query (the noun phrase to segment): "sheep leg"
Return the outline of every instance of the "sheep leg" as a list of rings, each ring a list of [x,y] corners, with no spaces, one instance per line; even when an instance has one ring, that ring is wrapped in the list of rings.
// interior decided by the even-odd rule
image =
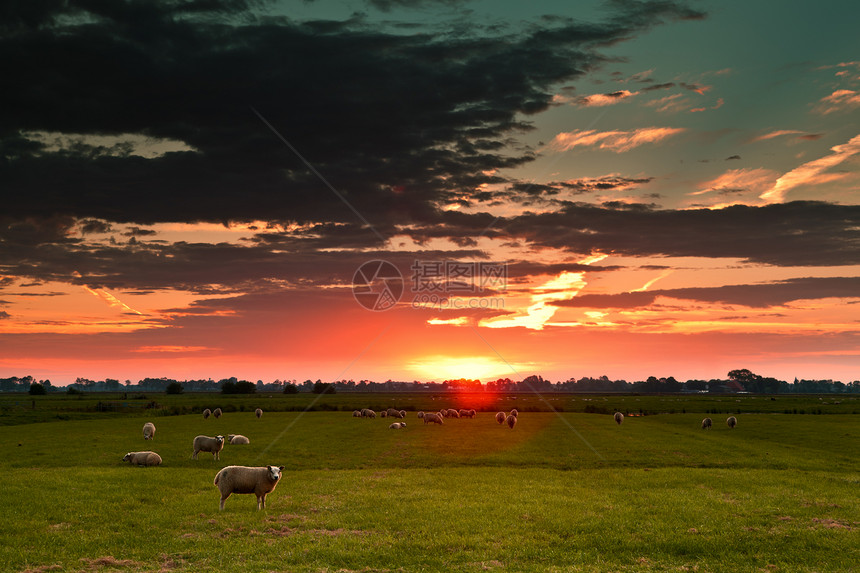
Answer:
[[[227,495],[222,494],[220,501],[220,510],[224,510],[225,504],[226,499],[230,496],[230,493],[225,494]]]
[[[258,496],[258,511],[261,509],[265,509],[265,503],[266,495],[264,492],[262,495]]]

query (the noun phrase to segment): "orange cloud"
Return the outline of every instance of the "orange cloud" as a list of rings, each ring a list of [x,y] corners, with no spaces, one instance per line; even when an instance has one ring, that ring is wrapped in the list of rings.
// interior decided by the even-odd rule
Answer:
[[[594,130],[580,130],[558,133],[549,146],[559,151],[565,151],[578,146],[594,146],[620,153],[633,149],[647,143],[654,143],[685,131],[684,128],[649,127],[628,131],[617,130],[601,132]]]
[[[851,110],[860,106],[860,92],[847,89],[840,89],[821,99],[814,110],[818,113],[825,115],[836,112]]]
[[[778,177],[776,172],[764,168],[752,169],[742,169],[729,170],[712,180],[702,183],[699,190],[688,194],[693,195],[699,195],[711,192],[726,193],[740,191],[762,192],[773,185]]]
[[[860,152],[860,135],[857,135],[846,143],[832,147],[833,153],[813,161],[808,162],[779,177],[772,187],[760,195],[761,199],[769,203],[775,203],[784,201],[787,192],[799,186],[824,183],[848,177],[850,174],[829,174],[824,172],[838,165]]]
[[[576,100],[577,104],[584,107],[601,107],[615,104],[630,98],[638,94],[640,92],[632,92],[628,90],[622,90],[606,94],[595,94],[581,97]]]

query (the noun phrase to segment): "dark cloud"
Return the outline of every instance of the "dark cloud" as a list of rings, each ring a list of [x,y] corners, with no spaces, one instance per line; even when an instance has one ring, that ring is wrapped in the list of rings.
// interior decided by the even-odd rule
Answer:
[[[672,82],[663,83],[657,84],[652,85],[641,88],[641,91],[645,92],[657,90],[669,89],[675,86],[676,84]]]
[[[740,160],[742,156],[738,155],[733,155],[726,158],[725,157],[725,161],[736,160]]]
[[[581,295],[570,300],[553,303],[558,306],[627,309],[651,306],[658,297],[665,297],[711,303],[717,303],[758,308],[765,308],[784,305],[792,301],[829,298],[860,298],[860,277],[806,277],[762,284],[747,284],[716,287],[696,287],[610,294],[589,294]]]
[[[0,39],[0,53],[7,77],[15,77],[15,88],[0,91],[0,177],[13,200],[3,207],[6,215],[14,217],[66,215],[114,222],[148,224],[163,221],[287,220],[355,222],[356,216],[251,112],[251,105],[385,236],[392,232],[392,221],[427,221],[440,204],[459,199],[494,179],[488,172],[529,162],[536,155],[528,149],[511,150],[510,137],[530,128],[527,117],[550,106],[554,85],[577,78],[603,60],[599,50],[665,20],[697,16],[691,9],[665,1],[615,4],[605,22],[590,25],[564,18],[508,33],[473,26],[463,33],[392,33],[359,17],[346,21],[300,21],[254,17],[245,1],[137,2],[40,3],[39,9],[14,9],[8,21],[14,30]],[[150,157],[136,151],[134,140],[98,145],[86,136],[125,138],[130,134],[185,145]],[[33,134],[75,134],[79,143],[58,149]],[[408,5],[416,2],[380,2],[379,6]]]
[[[717,210],[703,209],[673,211],[655,209],[643,205],[606,208],[580,203],[569,203],[554,213],[526,214],[498,223],[498,231],[538,246],[557,248],[579,253],[602,252],[633,256],[693,256],[737,258],[752,262],[788,266],[818,266],[859,264],[860,257],[860,206],[846,206],[817,202],[800,201],[759,207],[739,205]]]
[[[0,320],[4,319],[8,319],[12,316],[8,313],[4,311],[0,311]]]

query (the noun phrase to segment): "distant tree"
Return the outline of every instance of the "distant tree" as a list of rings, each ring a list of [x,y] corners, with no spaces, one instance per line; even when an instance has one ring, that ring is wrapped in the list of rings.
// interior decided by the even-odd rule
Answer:
[[[223,382],[221,389],[223,394],[252,394],[256,393],[256,384],[246,381],[236,381],[232,378]]]
[[[177,382],[172,382],[165,387],[165,393],[169,395],[178,395],[183,393],[184,389],[181,383]]]
[[[288,383],[284,385],[284,387],[283,394],[296,394],[300,391],[299,390],[297,385],[291,383]]]
[[[83,392],[77,388],[73,386],[69,386],[65,392],[69,395],[79,395],[83,394]]]
[[[43,395],[47,394],[47,390],[42,384],[38,383],[32,383],[29,388],[29,395]]]
[[[319,380],[317,380],[314,384],[312,392],[316,394],[332,394],[336,393],[336,391],[333,384],[324,383]]]

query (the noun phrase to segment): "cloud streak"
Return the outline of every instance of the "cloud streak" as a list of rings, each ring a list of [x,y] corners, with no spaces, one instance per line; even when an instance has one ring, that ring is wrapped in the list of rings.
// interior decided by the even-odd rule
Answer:
[[[617,130],[606,131],[588,130],[577,130],[570,132],[563,132],[556,135],[550,144],[551,148],[557,151],[567,151],[576,147],[595,147],[612,151],[618,153],[622,153],[646,144],[657,143],[684,132],[685,128],[655,127],[647,127],[627,131]]]

